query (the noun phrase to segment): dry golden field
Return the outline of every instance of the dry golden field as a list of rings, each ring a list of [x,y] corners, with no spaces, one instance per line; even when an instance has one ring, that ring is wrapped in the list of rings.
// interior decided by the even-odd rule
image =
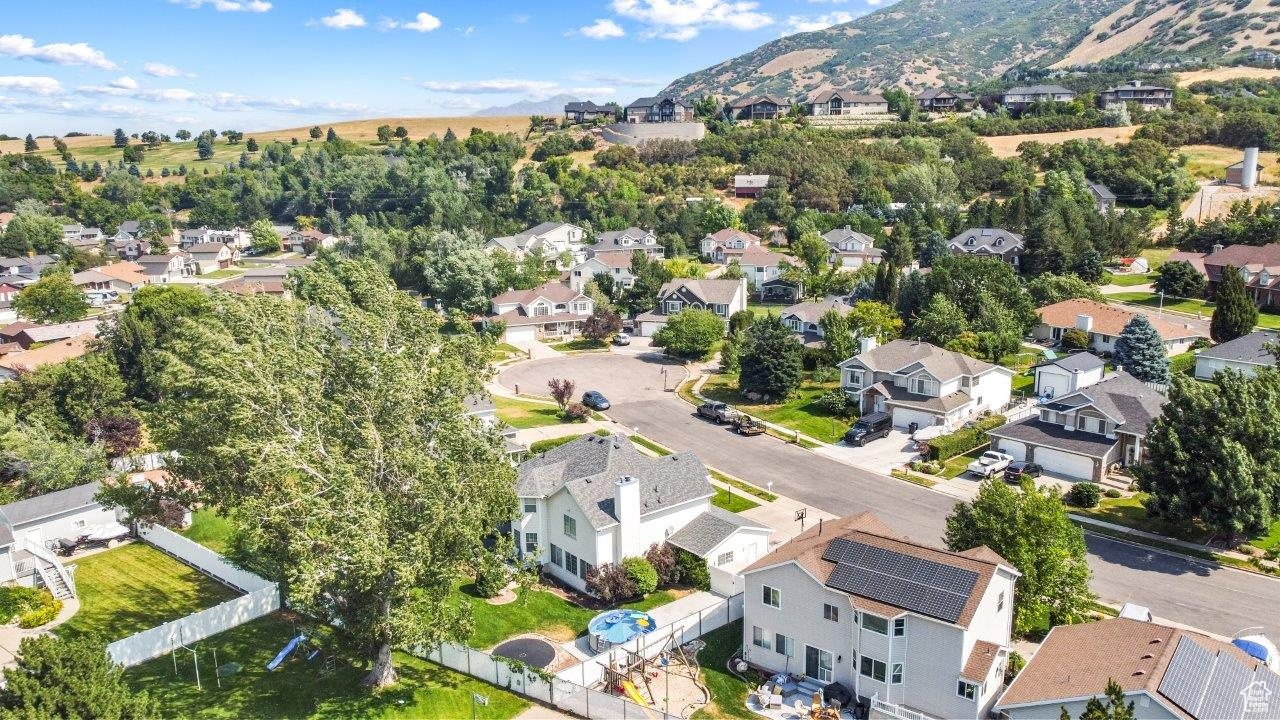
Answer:
[[[1128,141],[1136,130],[1137,126],[1111,128],[1094,128],[1082,130],[1046,133],[983,137],[997,157],[1010,157],[1018,155],[1017,146],[1024,141],[1036,141],[1048,144],[1055,144],[1074,139],[1098,138],[1108,145]]]

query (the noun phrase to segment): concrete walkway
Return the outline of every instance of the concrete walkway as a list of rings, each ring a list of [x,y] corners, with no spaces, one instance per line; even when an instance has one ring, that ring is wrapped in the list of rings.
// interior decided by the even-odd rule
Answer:
[[[539,359],[559,357],[563,354],[553,348],[549,344],[538,341],[524,342],[510,343],[515,347],[529,354],[529,359]]]
[[[632,434],[632,430],[612,421],[590,419],[580,423],[566,423],[557,425],[519,430],[514,435],[515,441],[528,448],[534,442],[595,432],[602,429],[613,433]]]
[[[16,624],[0,627],[0,667],[8,667],[16,664],[20,644],[23,639],[30,637],[36,637],[47,633],[68,620],[77,613],[80,607],[80,601],[75,597],[65,599],[58,615],[51,623],[32,629],[21,629]]]

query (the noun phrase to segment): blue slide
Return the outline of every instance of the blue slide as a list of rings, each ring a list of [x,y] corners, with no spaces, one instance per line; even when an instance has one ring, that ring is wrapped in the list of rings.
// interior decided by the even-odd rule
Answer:
[[[268,670],[274,671],[296,648],[298,644],[306,639],[305,635],[300,634],[289,641],[286,645],[267,666]]]

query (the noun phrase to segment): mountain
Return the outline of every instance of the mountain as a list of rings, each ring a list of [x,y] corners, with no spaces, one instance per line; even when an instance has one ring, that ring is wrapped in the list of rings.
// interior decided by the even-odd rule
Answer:
[[[498,106],[485,108],[472,113],[472,116],[484,116],[563,115],[565,103],[583,99],[567,94],[559,94],[543,100],[521,100],[505,106]]]
[[[897,84],[916,89],[944,84],[959,85],[999,76],[1018,64],[1029,68],[1072,67],[1110,61],[1141,61],[1186,58],[1223,59],[1240,55],[1252,47],[1280,50],[1280,40],[1270,38],[1280,30],[1280,7],[1272,0],[952,0],[902,0],[851,22],[816,31],[781,37],[742,55],[673,81],[664,92],[692,97],[711,94],[727,99],[766,91],[798,98],[833,86],[875,90]]]

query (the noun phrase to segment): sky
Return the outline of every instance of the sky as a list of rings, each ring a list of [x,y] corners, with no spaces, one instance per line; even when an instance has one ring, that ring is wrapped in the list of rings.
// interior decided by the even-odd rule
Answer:
[[[13,135],[155,129],[162,132],[209,127],[266,130],[358,118],[469,115],[482,108],[567,93],[586,100],[627,102],[656,92],[676,78],[737,55],[778,37],[852,20],[891,0],[555,0],[540,3],[511,0],[134,0],[114,4],[100,0],[64,0],[51,4],[10,0],[0,30],[0,132]]]

